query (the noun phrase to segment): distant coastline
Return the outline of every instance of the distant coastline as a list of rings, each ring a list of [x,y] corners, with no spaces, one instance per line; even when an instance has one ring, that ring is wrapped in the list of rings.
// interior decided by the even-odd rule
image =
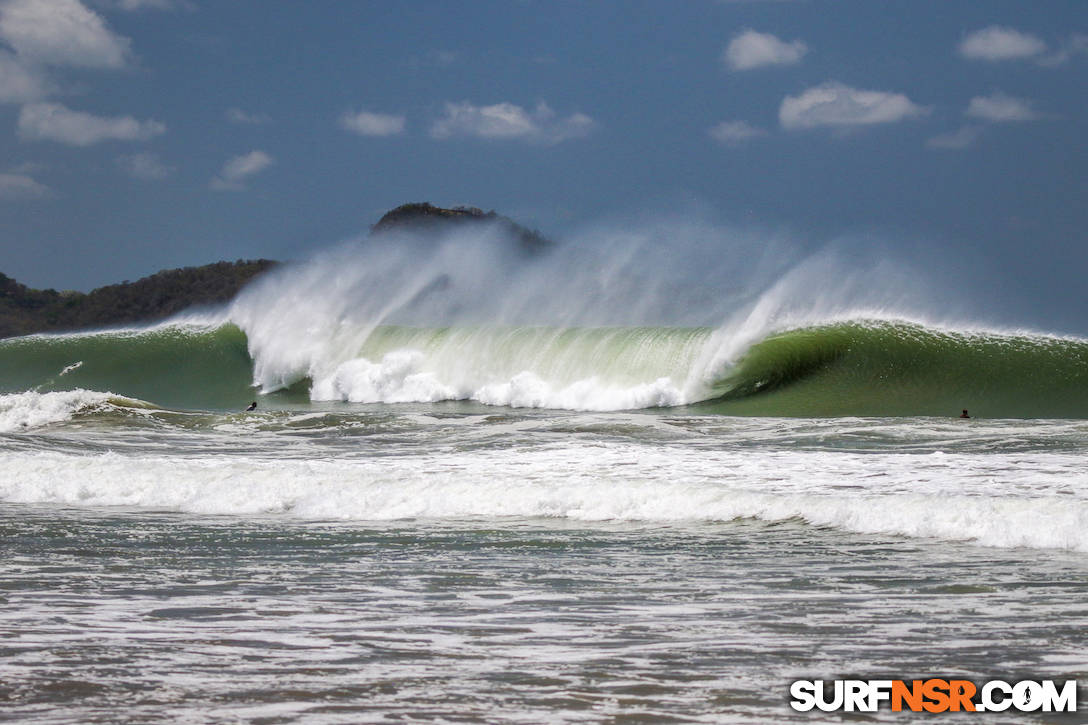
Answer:
[[[222,261],[202,266],[165,270],[133,282],[126,281],[98,288],[88,293],[30,288],[0,272],[0,339],[42,332],[57,332],[158,321],[193,307],[221,304],[230,301],[249,281],[281,263],[270,259],[240,260],[232,262]],[[438,233],[452,226],[491,225],[527,254],[543,253],[553,243],[539,233],[493,211],[486,212],[474,207],[441,208],[426,202],[402,204],[384,215],[371,229],[371,238],[378,238],[390,232],[407,231],[417,235]]]
[[[231,300],[246,283],[279,263],[271,259],[226,261],[196,267],[166,270],[138,280],[100,287],[88,293],[32,289],[0,272],[0,338],[54,331],[63,331],[156,321],[196,306],[220,304]]]

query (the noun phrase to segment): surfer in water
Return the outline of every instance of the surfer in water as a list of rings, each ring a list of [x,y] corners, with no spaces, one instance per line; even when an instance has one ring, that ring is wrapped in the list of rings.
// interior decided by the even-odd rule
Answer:
[[[971,417],[968,413],[968,409],[963,409],[962,412],[959,417],[962,419],[967,419]],[[254,406],[255,408],[255,404],[254,402]]]
[[[245,409],[246,411],[247,412],[254,411],[257,407],[257,403],[258,402],[254,401]],[[966,411],[963,412],[966,414]]]

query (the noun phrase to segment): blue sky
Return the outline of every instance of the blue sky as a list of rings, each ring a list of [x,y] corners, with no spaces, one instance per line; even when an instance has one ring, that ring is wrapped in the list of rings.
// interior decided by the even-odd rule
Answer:
[[[279,2],[275,0],[0,0],[0,271],[33,286],[84,289],[173,267],[243,257],[294,258],[367,229],[384,211],[409,200],[497,209],[556,238],[603,219],[622,220],[687,210],[716,223],[784,230],[812,248],[851,235],[942,253],[954,269],[986,268],[985,283],[1050,310],[1067,328],[1088,317],[1082,282],[1088,269],[1088,92],[1088,4],[1082,0],[1035,2],[714,1],[662,2]]]

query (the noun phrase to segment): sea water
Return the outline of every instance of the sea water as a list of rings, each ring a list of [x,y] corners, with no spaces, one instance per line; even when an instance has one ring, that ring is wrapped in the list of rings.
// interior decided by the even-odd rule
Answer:
[[[1088,423],[1074,420],[967,420],[928,418],[742,418],[678,409],[600,413],[505,408],[466,403],[371,405],[328,403],[249,413],[155,409],[78,391],[3,396],[0,447],[0,597],[0,695],[5,719],[30,722],[688,722],[772,722],[820,720],[788,707],[792,680],[849,678],[1086,679],[1088,634]],[[1080,722],[1038,712],[1016,716],[1022,722]],[[904,716],[884,710],[874,719],[900,722]]]
[[[676,241],[624,249],[602,243],[527,260],[489,239],[459,237],[425,245],[410,239],[349,245],[266,276],[225,307],[146,328],[0,340],[0,720],[43,723],[674,722],[747,723],[913,719],[886,708],[869,716],[795,712],[789,705],[791,681],[846,679],[1088,680],[1088,340],[989,323],[951,322],[910,308],[883,274],[848,274],[822,263],[784,271],[778,263],[712,240],[683,262]],[[1084,704],[1077,714],[1003,713],[996,722],[1084,722]],[[977,715],[945,713],[941,722],[982,721]]]

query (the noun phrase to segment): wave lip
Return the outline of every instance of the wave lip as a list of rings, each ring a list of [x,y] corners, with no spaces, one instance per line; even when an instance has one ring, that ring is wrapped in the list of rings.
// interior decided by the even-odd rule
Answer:
[[[1028,333],[943,329],[903,320],[851,319],[780,331],[763,337],[746,350],[731,368],[724,369],[710,384],[715,402],[706,406],[710,411],[740,414],[801,416],[953,416],[966,407],[974,415],[989,418],[1088,418],[1088,340]]]
[[[24,391],[53,392],[84,390],[111,391],[126,398],[151,401],[172,408],[235,409],[246,406],[252,398],[252,361],[246,353],[246,338],[238,328],[229,324],[209,328],[183,318],[175,324],[161,324],[146,328],[29,336],[0,340],[0,393],[16,393]]]

